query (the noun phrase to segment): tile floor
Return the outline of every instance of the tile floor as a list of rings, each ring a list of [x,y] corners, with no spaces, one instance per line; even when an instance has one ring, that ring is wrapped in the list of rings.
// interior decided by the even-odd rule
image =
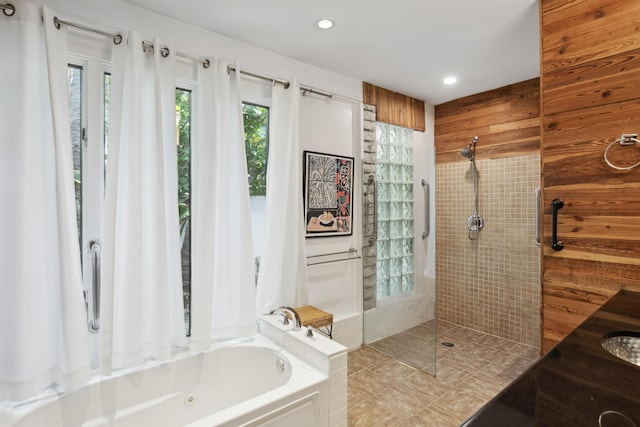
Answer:
[[[538,357],[538,349],[515,342],[442,321],[438,321],[438,333],[435,347],[433,339],[433,324],[428,322],[403,333],[351,351],[348,358],[348,426],[433,427],[449,427],[458,426],[487,402],[535,361]],[[428,351],[437,351],[437,376],[433,376],[433,354]],[[445,341],[453,343],[455,347],[444,347],[440,343]]]

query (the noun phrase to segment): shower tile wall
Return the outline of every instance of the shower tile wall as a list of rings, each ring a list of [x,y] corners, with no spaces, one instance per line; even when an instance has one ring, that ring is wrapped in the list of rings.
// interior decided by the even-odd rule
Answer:
[[[540,185],[540,159],[538,154],[515,157],[476,161],[479,172],[479,212],[485,222],[477,240],[469,240],[467,220],[473,211],[473,180],[468,161],[436,165],[436,213],[437,241],[436,274],[438,299],[437,306],[438,318],[484,332],[538,347],[540,343],[540,248],[535,243],[535,191]]]

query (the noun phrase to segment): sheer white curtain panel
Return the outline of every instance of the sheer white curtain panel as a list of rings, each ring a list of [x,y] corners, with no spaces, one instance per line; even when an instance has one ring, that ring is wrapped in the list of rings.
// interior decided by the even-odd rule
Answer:
[[[113,47],[110,128],[103,233],[103,265],[101,367],[104,374],[115,368],[137,365],[147,359],[169,359],[173,349],[186,346],[184,327],[177,196],[177,168],[175,86],[175,51],[169,46],[169,57],[162,57],[159,38],[153,41],[155,50],[143,52],[141,36],[135,32],[130,32],[125,43]]]
[[[226,61],[216,60],[208,70],[199,66],[198,87],[195,114],[195,130],[192,151],[193,164],[192,177],[193,192],[192,203],[192,309],[191,349],[208,349],[212,339],[252,335],[256,332],[254,265],[252,241],[250,201],[248,184],[239,71],[228,73]]]
[[[303,210],[302,181],[302,153],[299,142],[299,107],[300,89],[295,78],[287,89],[279,85],[274,85],[272,93],[272,109],[270,125],[270,141],[268,157],[265,232],[263,253],[257,289],[257,314],[266,313],[276,306],[283,305],[297,307],[305,304],[307,300],[307,285],[305,239],[305,228]],[[283,228],[283,215],[286,215],[286,229]]]
[[[29,3],[23,2],[18,5],[14,16],[7,17],[0,13],[0,51],[2,55],[2,77],[0,81],[0,129],[0,186],[3,203],[0,217],[0,401],[22,401],[50,386],[57,386],[66,391],[79,387],[89,379],[90,371],[86,317],[83,298],[78,235],[76,223],[72,152],[67,92],[66,34],[53,26],[53,14],[46,7],[41,9]]]

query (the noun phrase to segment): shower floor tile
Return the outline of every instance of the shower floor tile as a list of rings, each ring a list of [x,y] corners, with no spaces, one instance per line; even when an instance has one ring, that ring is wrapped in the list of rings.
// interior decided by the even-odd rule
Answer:
[[[458,426],[538,359],[539,349],[438,320],[438,336],[434,345],[432,320],[399,334],[349,352],[348,361],[348,425],[353,427],[360,426],[423,427],[451,427]],[[437,352],[437,376],[433,375],[433,351]],[[454,342],[454,347],[441,346],[442,341]]]

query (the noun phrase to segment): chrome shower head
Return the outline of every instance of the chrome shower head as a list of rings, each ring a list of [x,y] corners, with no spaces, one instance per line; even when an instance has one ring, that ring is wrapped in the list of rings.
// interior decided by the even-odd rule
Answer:
[[[476,144],[478,140],[478,136],[474,136],[472,140],[467,146],[467,147],[463,148],[460,152],[461,155],[471,160],[474,160],[475,152],[475,144]]]

